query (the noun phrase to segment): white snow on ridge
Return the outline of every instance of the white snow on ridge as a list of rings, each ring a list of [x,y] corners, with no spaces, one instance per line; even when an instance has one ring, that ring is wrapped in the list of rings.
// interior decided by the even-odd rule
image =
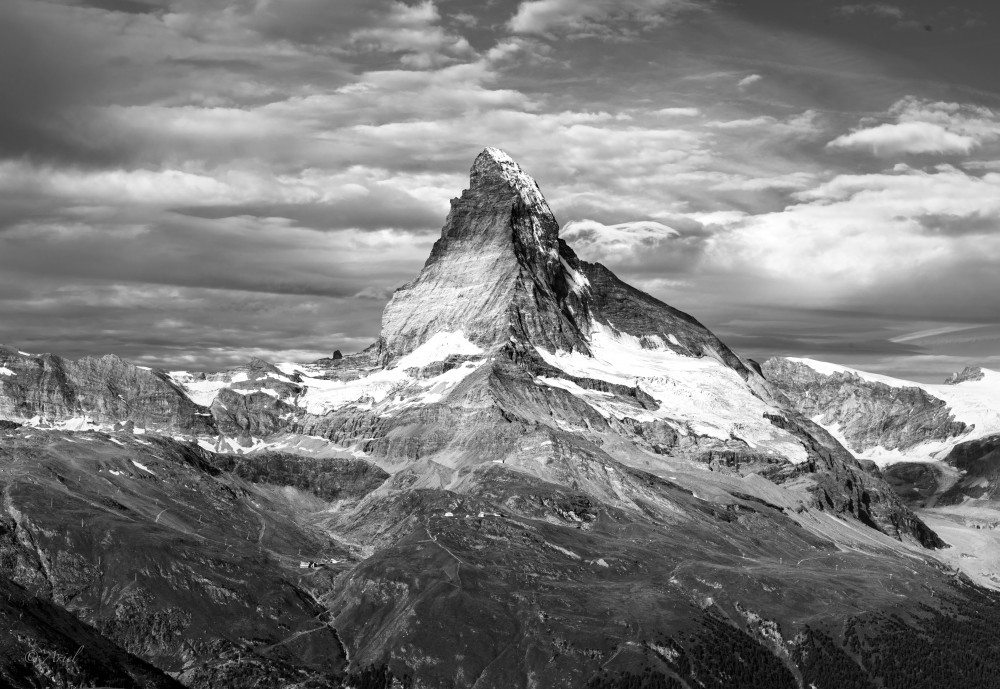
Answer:
[[[7,376],[16,376],[15,372],[5,367],[0,366],[0,375]]]
[[[957,420],[975,428],[961,436],[941,441],[931,441],[904,451],[890,450],[878,446],[857,455],[871,460],[882,466],[902,461],[934,461],[942,458],[941,451],[952,447],[958,443],[1000,432],[1000,372],[983,369],[984,379],[977,381],[965,381],[954,385],[921,383],[862,371],[839,365],[805,358],[789,358],[789,360],[806,366],[825,376],[841,373],[855,374],[867,381],[882,383],[895,388],[904,388],[908,387],[922,389],[930,395],[944,401],[951,410]],[[823,427],[840,439],[839,429]]]
[[[565,272],[571,291],[577,294],[581,294],[585,290],[590,288],[589,280],[581,273],[572,268],[561,256],[560,261]]]
[[[190,381],[192,382],[179,383],[193,402],[201,406],[208,407],[213,403],[219,392],[224,388],[229,387],[230,383],[223,381]]]
[[[275,364],[277,365],[274,366],[287,375],[293,375],[297,373],[308,374],[312,371],[306,365],[288,362]]]
[[[495,147],[488,147],[485,151],[499,166],[504,178],[513,188],[517,190],[528,205],[538,207],[551,214],[549,207],[535,181],[504,151]]]
[[[143,464],[133,459],[132,458],[131,463],[141,470],[151,474],[156,475],[154,471],[153,471]]]
[[[461,381],[480,366],[482,361],[468,362],[432,378],[418,379],[407,373],[407,369],[420,368],[444,360],[451,355],[478,356],[484,351],[465,337],[462,331],[450,333],[437,333],[426,342],[388,368],[356,380],[343,381],[314,378],[302,373],[302,380],[306,390],[297,403],[309,413],[319,415],[352,404],[373,408],[378,404],[382,413],[391,413],[407,407],[438,402]],[[408,397],[397,394],[404,390],[408,392]],[[415,395],[413,388],[420,390]]]
[[[249,378],[246,372],[239,372],[233,375],[229,381],[221,380],[197,380],[193,375],[186,371],[173,371],[168,373],[169,377],[186,392],[189,399],[199,406],[210,407],[218,395],[219,391],[230,386],[235,383],[246,382]],[[252,394],[253,390],[235,390],[235,392],[246,395]]]
[[[781,413],[755,396],[736,372],[711,357],[694,358],[677,354],[664,345],[658,349],[644,349],[638,338],[625,334],[616,334],[599,323],[593,322],[590,344],[593,357],[577,352],[552,354],[540,348],[535,349],[547,363],[574,376],[596,379],[631,387],[637,386],[660,403],[658,411],[647,411],[609,399],[606,394],[580,388],[569,381],[562,380],[554,384],[551,379],[538,379],[542,383],[566,389],[586,401],[604,416],[628,417],[643,421],[666,419],[685,421],[696,433],[721,439],[739,438],[752,447],[775,450],[792,462],[797,464],[807,460],[806,450],[792,435],[776,427],[764,418],[764,413]]]

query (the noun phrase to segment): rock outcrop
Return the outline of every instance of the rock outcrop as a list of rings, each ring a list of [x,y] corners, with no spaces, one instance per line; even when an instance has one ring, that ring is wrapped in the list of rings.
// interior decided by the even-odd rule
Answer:
[[[839,372],[826,375],[803,363],[781,358],[771,358],[763,364],[763,371],[768,380],[779,388],[799,412],[827,427],[835,427],[846,441],[847,447],[855,453],[862,453],[875,447],[904,451],[932,440],[944,440],[957,437],[970,430],[965,423],[956,419],[953,411],[946,402],[931,395],[919,387],[893,387],[884,383],[867,380],[853,373]]]
[[[131,422],[135,427],[171,433],[214,434],[215,427],[210,413],[190,400],[183,390],[163,372],[135,365],[116,356],[88,357],[73,361],[49,354],[27,355],[6,347],[0,347],[0,390],[0,415],[12,420],[29,420],[35,418],[42,423],[74,422],[78,426],[112,426],[117,423]]]
[[[963,382],[984,380],[985,374],[981,367],[967,366],[962,371],[951,374],[943,383],[950,385],[957,385]]]
[[[960,471],[960,476],[938,499],[936,504],[943,505],[960,504],[968,498],[987,501],[996,501],[1000,496],[1000,433],[961,443],[955,446],[942,461]]]

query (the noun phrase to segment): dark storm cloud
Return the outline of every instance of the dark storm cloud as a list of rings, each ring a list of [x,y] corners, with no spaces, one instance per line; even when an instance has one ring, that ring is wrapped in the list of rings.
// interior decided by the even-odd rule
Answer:
[[[33,4],[14,0],[0,4],[0,64],[4,65],[0,75],[0,157],[16,156],[51,157],[87,161],[94,157],[90,147],[73,136],[73,121],[66,116],[70,108],[90,103],[111,81],[111,76],[103,71],[94,46],[89,38],[77,34],[70,25],[59,21],[55,12],[44,3]]]

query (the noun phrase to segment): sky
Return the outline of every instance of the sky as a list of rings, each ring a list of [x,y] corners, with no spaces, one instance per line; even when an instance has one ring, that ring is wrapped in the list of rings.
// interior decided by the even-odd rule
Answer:
[[[394,289],[417,275],[478,152],[489,145],[505,149],[536,179],[577,253],[702,321],[739,353],[761,360],[774,355],[806,356],[918,380],[936,381],[970,363],[1000,369],[1000,46],[1000,4],[990,0],[766,0],[73,0],[2,0],[0,9],[0,343],[72,357],[114,353],[147,365],[196,370],[221,369],[259,355],[273,361],[303,361],[364,348],[377,336],[382,308]]]

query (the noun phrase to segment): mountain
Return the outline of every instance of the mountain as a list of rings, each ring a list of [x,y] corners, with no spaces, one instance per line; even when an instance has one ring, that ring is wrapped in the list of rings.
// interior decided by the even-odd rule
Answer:
[[[924,384],[855,370],[833,364],[807,359],[775,358],[764,362],[763,371],[768,380],[780,388],[797,409],[835,435],[855,454],[884,465],[907,459],[941,459],[958,443],[1000,432],[1000,373],[978,368],[969,368],[940,384]]]
[[[996,473],[991,458],[992,449],[1000,442],[1000,373],[971,366],[940,384],[925,384],[873,374],[814,360],[774,358],[764,363],[763,372],[801,413],[820,424],[856,456],[879,464],[903,494],[919,505],[961,502],[965,497],[980,498],[996,494]]]
[[[861,463],[830,433],[797,408],[788,395],[693,318],[623,283],[604,266],[581,261],[559,237],[557,222],[535,182],[504,152],[487,148],[473,163],[469,188],[456,200],[421,274],[392,295],[377,340],[365,351],[304,364],[252,362],[214,375],[137,369],[135,387],[162,389],[164,408],[192,410],[157,419],[114,406],[114,398],[147,399],[118,386],[132,375],[127,363],[108,365],[86,380],[76,372],[91,365],[3,350],[0,395],[14,423],[0,434],[4,504],[0,574],[39,598],[74,614],[111,644],[158,667],[189,686],[430,687],[701,687],[991,687],[1000,668],[1000,595],[960,572],[941,538],[899,499],[874,465]],[[928,419],[941,416],[927,400]]]
[[[775,358],[764,363],[763,372],[801,413],[824,427],[863,461],[876,463],[899,496],[955,548],[942,556],[988,586],[1000,583],[1000,535],[993,535],[1000,519],[1000,373],[972,366],[949,377],[943,384],[925,384],[873,374],[815,360]]]
[[[133,364],[113,355],[71,361],[51,354],[33,355],[0,345],[0,414],[6,419],[74,430],[128,424],[138,429],[162,432],[213,433],[215,429],[210,413],[192,402],[183,390],[161,372]]]

